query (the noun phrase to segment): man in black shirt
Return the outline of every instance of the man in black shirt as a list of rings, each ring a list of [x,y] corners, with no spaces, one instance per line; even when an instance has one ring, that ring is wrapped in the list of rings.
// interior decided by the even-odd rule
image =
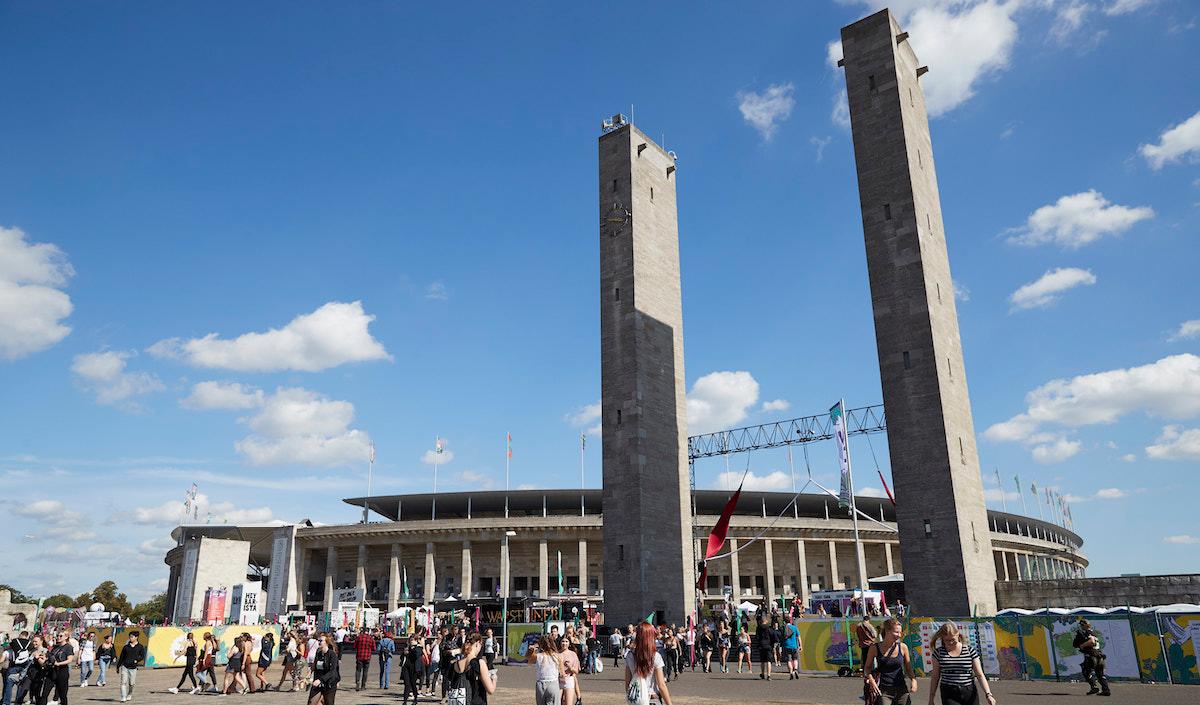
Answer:
[[[1108,679],[1105,674],[1105,665],[1106,657],[1099,647],[1099,641],[1088,620],[1082,618],[1072,644],[1083,654],[1083,660],[1081,665],[1082,675],[1090,686],[1089,695],[1098,693],[1103,696],[1111,696]]]
[[[117,660],[118,669],[120,676],[120,689],[121,693],[120,702],[124,703],[131,700],[136,683],[138,668],[145,662],[146,656],[145,646],[138,643],[140,635],[138,631],[130,631],[128,643],[123,647]]]
[[[32,657],[32,642],[29,638],[29,631],[21,631],[19,636],[9,642],[5,661],[7,672],[4,680],[2,701],[3,705],[11,705],[13,698],[14,691],[19,690],[19,685],[26,676]],[[23,699],[18,695],[18,701]]]

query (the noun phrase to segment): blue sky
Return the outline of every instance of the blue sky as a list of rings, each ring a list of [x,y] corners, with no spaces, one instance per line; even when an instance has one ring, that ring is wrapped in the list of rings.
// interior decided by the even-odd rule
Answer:
[[[601,118],[621,110],[677,154],[687,371],[693,432],[821,412],[841,396],[853,407],[881,401],[851,143],[840,110],[843,79],[832,65],[839,28],[873,10],[874,3],[762,3],[740,7],[673,5],[468,4],[451,11],[408,4],[263,3],[234,10],[191,3],[58,4],[15,2],[0,5],[0,262],[0,472],[6,513],[24,528],[0,560],[4,580],[33,593],[80,592],[111,576],[138,598],[164,586],[163,545],[193,479],[213,520],[355,520],[340,498],[364,493],[367,443],[377,445],[375,492],[429,491],[432,471],[422,458],[439,434],[448,440],[438,485],[448,490],[503,486],[505,432],[514,434],[512,486],[577,486],[580,432],[593,428],[599,391],[595,142]],[[1190,2],[907,2],[894,4],[923,62],[939,178],[982,464],[993,507],[1002,506],[993,468],[1013,493],[1012,476],[1069,494],[1094,574],[1192,572],[1200,566],[1200,529],[1192,519],[1200,457],[1200,244],[1200,87],[1181,70],[1200,64],[1200,11]],[[786,454],[755,454],[748,462],[758,487],[789,488]],[[878,493],[871,450],[887,474],[886,442],[853,445],[861,489]],[[832,483],[835,450],[826,444],[809,449],[814,476]],[[588,485],[599,485],[600,438],[591,436],[585,457]],[[701,486],[723,487],[723,461],[698,465]]]

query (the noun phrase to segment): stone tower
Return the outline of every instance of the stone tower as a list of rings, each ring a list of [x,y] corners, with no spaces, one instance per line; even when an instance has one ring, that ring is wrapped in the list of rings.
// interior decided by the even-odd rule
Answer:
[[[603,475],[604,610],[609,624],[635,623],[656,611],[662,619],[681,624],[694,607],[694,568],[692,563],[684,364],[675,159],[635,127],[618,119],[617,126],[599,137],[600,266]]]
[[[916,615],[963,616],[996,612],[995,574],[969,397],[928,121],[919,77],[928,70],[919,63],[909,39],[886,9],[843,28],[841,35],[877,343],[907,596]]]

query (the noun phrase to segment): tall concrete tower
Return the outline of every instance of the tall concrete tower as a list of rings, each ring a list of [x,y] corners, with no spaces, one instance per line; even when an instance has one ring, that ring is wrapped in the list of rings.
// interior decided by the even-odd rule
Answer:
[[[927,71],[919,62],[907,37],[886,9],[843,28],[841,34],[878,351],[907,597],[916,614],[955,616],[995,613],[995,572],[947,249],[927,116],[919,77]]]
[[[692,563],[685,388],[675,160],[637,128],[620,120],[599,138],[600,271],[603,461],[603,522],[605,614],[610,624],[633,623],[656,611],[665,620],[682,624],[694,605],[694,567]]]

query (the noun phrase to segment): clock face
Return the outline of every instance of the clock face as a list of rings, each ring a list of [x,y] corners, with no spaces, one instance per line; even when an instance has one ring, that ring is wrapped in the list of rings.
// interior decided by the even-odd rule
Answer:
[[[629,211],[618,201],[617,201],[603,218],[602,223],[602,227],[606,227],[610,230],[610,235],[615,236],[629,220],[631,215]]]

